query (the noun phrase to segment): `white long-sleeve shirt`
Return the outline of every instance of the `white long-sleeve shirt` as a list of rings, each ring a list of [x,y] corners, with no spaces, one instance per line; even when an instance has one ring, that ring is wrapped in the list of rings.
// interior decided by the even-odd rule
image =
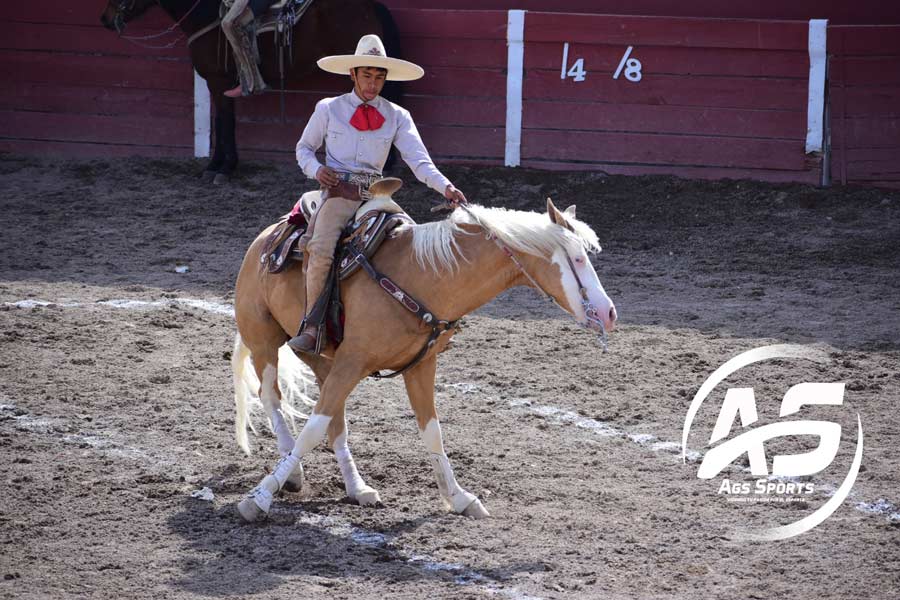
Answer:
[[[436,168],[423,143],[409,112],[405,109],[379,96],[369,103],[381,113],[386,122],[377,130],[359,131],[349,123],[357,107],[364,102],[353,92],[339,96],[320,100],[296,147],[296,156],[299,166],[309,178],[314,178],[321,165],[315,154],[324,142],[326,149],[326,165],[338,171],[381,175],[392,144],[397,147],[403,159],[418,179],[442,195],[450,181]]]

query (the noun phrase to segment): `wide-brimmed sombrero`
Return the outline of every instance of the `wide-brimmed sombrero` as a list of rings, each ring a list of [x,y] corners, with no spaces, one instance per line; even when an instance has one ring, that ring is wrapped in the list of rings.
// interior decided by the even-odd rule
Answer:
[[[370,34],[362,37],[358,43],[355,54],[351,55],[336,55],[324,57],[317,61],[318,67],[330,73],[347,75],[351,69],[359,67],[374,67],[387,69],[386,79],[393,81],[409,81],[421,78],[424,74],[424,70],[419,66],[411,62],[387,56],[383,43],[377,35]]]

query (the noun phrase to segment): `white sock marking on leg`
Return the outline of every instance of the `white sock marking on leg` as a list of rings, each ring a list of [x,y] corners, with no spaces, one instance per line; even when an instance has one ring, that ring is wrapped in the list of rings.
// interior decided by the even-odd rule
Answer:
[[[437,419],[431,419],[424,430],[419,432],[430,454],[441,496],[454,512],[461,513],[477,498],[459,486],[456,480],[451,466],[443,448],[441,428]]]
[[[315,414],[311,415],[298,436],[291,454],[300,458],[311,450],[322,441],[325,436],[327,429],[332,417]]]
[[[350,497],[355,498],[359,491],[367,487],[364,481],[359,474],[353,458],[350,452],[347,442],[347,430],[345,424],[345,430],[335,441],[333,448],[343,478],[345,483],[345,489]]]

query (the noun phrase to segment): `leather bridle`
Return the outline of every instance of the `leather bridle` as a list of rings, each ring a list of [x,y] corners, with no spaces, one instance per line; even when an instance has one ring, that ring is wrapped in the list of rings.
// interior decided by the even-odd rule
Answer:
[[[586,323],[576,322],[581,327],[598,333],[598,343],[605,354],[608,350],[608,336],[597,309],[590,300],[587,291],[578,274],[571,258],[564,248],[560,248],[567,259],[567,263],[578,286],[582,307],[584,311]],[[552,295],[547,292],[533,276],[532,277],[511,250],[492,232],[482,224],[481,226],[487,231],[486,238],[494,242],[511,260],[539,292],[547,299],[558,307],[563,308]],[[459,208],[463,209],[474,219],[476,223],[481,224],[476,215],[464,205],[459,205]]]

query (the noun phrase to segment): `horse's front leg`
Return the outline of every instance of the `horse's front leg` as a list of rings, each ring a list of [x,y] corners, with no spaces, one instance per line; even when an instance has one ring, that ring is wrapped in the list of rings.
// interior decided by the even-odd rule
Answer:
[[[447,508],[456,513],[476,518],[483,518],[490,515],[476,496],[462,488],[457,482],[448,458],[443,447],[442,434],[434,402],[434,386],[436,366],[436,356],[431,356],[403,375],[410,402],[416,417],[420,435],[429,453],[437,481],[440,494]]]
[[[347,495],[361,506],[378,505],[381,501],[378,491],[366,484],[359,473],[347,443],[348,428],[343,414],[340,418],[336,418],[331,422],[328,433],[331,444],[343,478]]]
[[[365,370],[361,366],[344,364],[333,367],[321,390],[320,397],[312,413],[295,441],[293,449],[277,463],[273,471],[262,480],[238,505],[238,510],[242,517],[248,521],[254,521],[269,512],[275,494],[283,488],[293,472],[301,466],[301,458],[322,442],[328,432],[336,433],[344,430],[343,423],[344,405],[350,393],[365,374]],[[335,417],[339,419],[340,427],[330,427]],[[340,437],[336,434],[333,439]]]

